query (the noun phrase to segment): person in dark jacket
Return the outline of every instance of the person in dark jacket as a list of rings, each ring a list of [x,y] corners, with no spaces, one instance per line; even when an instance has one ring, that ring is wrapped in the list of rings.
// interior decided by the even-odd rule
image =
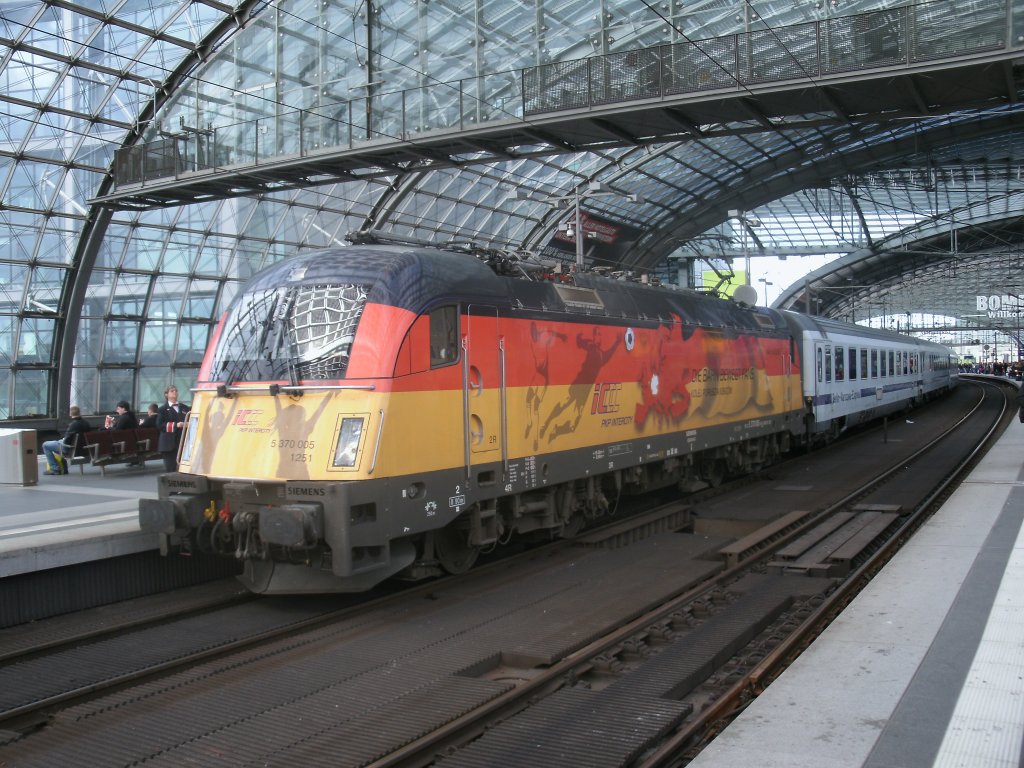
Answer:
[[[42,444],[42,449],[45,455],[48,467],[44,474],[49,475],[67,474],[68,470],[67,462],[63,457],[63,444],[71,442],[76,435],[84,433],[92,428],[82,416],[79,406],[71,406],[69,412],[71,420],[62,439],[47,441]]]
[[[148,408],[148,414],[139,420],[139,424],[140,428],[157,428],[158,415],[159,411],[159,406],[155,403],[151,403]]]
[[[165,391],[166,403],[159,408],[157,419],[157,427],[160,431],[158,450],[162,454],[165,465],[166,471],[173,472],[177,470],[177,458],[180,441],[190,407],[178,401],[178,389],[172,384]]]
[[[113,415],[106,416],[105,420],[104,429],[109,431],[118,430],[132,429],[136,428],[136,418],[127,401],[122,400],[118,402]]]

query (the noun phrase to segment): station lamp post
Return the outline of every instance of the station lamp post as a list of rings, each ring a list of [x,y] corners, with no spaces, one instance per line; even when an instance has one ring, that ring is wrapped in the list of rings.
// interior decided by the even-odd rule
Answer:
[[[515,197],[521,200],[534,200],[558,208],[565,208],[571,205],[574,212],[572,221],[566,221],[565,226],[566,234],[574,239],[576,269],[581,272],[584,267],[584,240],[585,234],[583,225],[581,204],[583,199],[595,197],[618,197],[634,203],[644,203],[642,195],[619,192],[600,182],[591,181],[585,186],[577,186],[570,195],[558,196],[547,196],[525,190],[517,190]]]
[[[745,266],[745,283],[749,286],[751,281],[750,274],[750,257],[747,239],[748,233],[752,228],[761,226],[760,220],[746,216],[744,211],[734,209],[728,211],[728,217],[738,222],[741,228],[742,236],[741,240]]]
[[[759,278],[759,282],[765,285],[764,286],[765,301],[764,306],[768,307],[768,287],[774,285],[774,282],[769,281],[765,278]]]

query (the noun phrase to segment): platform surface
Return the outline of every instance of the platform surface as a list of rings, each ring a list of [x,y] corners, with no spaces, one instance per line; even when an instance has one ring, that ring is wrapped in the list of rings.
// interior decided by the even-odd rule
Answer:
[[[1014,423],[953,496],[792,666],[774,682],[690,764],[691,768],[783,768],[916,768],[926,766],[977,768],[1020,767],[1024,732],[1024,512],[1024,424]]]
[[[49,476],[44,474],[45,462],[40,460],[38,484],[26,486],[11,484],[0,485],[0,578],[159,548],[156,534],[142,534],[138,525],[139,498],[157,498],[157,478],[164,468],[161,461],[150,461],[143,467],[116,466],[108,468],[105,474],[95,467],[73,467],[67,475]]]

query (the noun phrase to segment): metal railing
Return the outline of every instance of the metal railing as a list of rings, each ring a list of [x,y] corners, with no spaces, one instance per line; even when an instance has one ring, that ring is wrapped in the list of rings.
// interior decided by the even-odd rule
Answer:
[[[742,90],[753,85],[915,64],[1009,48],[1011,17],[1009,0],[964,3],[959,0],[944,0],[771,29],[758,29],[706,40],[677,43],[555,63],[368,96],[306,110],[283,111],[263,118],[199,131],[190,129],[117,150],[111,171],[118,187],[204,172],[256,166],[281,158],[304,157],[333,150],[404,141],[429,132],[463,130],[496,121],[519,122],[540,114],[591,108],[634,100],[657,99],[711,90]]]

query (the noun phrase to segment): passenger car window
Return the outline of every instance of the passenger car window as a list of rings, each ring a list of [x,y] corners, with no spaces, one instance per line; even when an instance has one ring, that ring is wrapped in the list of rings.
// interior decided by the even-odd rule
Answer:
[[[843,381],[845,377],[845,369],[844,348],[837,346],[835,355],[836,365],[835,375],[836,381]]]

